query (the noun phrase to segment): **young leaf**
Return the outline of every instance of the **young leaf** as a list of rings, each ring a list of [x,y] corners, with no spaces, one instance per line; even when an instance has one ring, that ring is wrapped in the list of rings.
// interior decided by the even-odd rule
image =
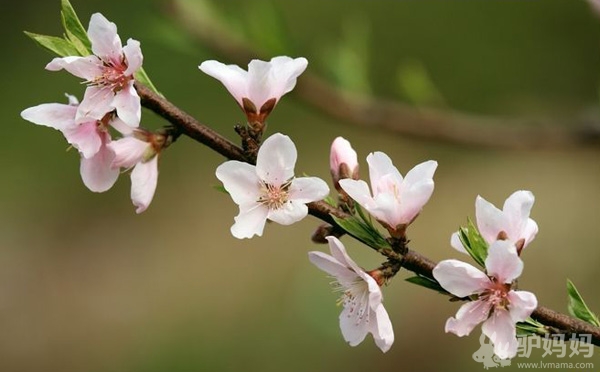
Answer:
[[[434,290],[442,294],[449,294],[446,290],[441,287],[438,282],[423,276],[418,275],[416,276],[410,277],[405,279],[406,281],[426,288]]]
[[[62,57],[69,56],[77,55],[79,54],[76,48],[68,41],[62,38],[57,37],[38,34],[33,33],[25,31],[24,33],[45,49]]]
[[[80,53],[80,55],[86,55],[91,53],[91,44],[86,31],[70,3],[69,0],[61,0],[61,20],[66,33],[67,39],[77,46]]]
[[[380,232],[354,216],[345,218],[344,219],[336,217],[332,215],[332,217],[337,224],[348,233],[367,245],[378,250],[382,250],[391,249],[391,247],[386,239],[382,236]]]
[[[487,244],[475,226],[469,218],[467,227],[461,227],[459,230],[459,238],[466,250],[469,254],[480,266],[485,267],[485,260],[487,256],[488,245]]]
[[[140,68],[135,74],[134,76],[136,80],[143,84],[152,90],[153,92],[162,96],[162,95],[153,84],[143,68]]]
[[[600,322],[598,318],[588,307],[584,301],[582,297],[572,282],[567,278],[567,290],[569,299],[568,308],[569,313],[573,316],[577,318],[587,322],[597,327],[600,327]]]
[[[518,336],[537,335],[543,335],[548,333],[548,331],[544,325],[530,317],[524,321],[516,323],[517,334]]]

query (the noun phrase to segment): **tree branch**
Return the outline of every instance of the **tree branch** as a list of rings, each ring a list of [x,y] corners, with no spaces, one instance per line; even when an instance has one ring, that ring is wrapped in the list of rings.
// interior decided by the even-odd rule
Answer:
[[[191,138],[205,145],[228,159],[248,162],[241,148],[237,146],[210,128],[204,125],[165,99],[154,93],[142,84],[136,83],[135,87],[141,99],[142,105],[158,114]],[[592,326],[582,321],[554,311],[540,306],[533,312],[532,317],[547,326],[552,333],[565,334],[567,338],[574,334],[590,334],[594,345],[600,346],[600,328]],[[421,255],[415,251],[409,249],[403,257],[402,266],[408,270],[420,275],[433,279],[432,271],[437,263]],[[322,201],[307,204],[310,214],[328,223],[335,225],[332,215],[341,218],[350,217],[346,213]]]
[[[503,118],[471,114],[457,111],[415,107],[395,101],[384,100],[345,92],[311,72],[305,72],[293,92],[310,106],[338,120],[358,126],[380,129],[406,136],[461,145],[480,146],[492,148],[517,149],[545,148],[550,149],[590,146],[600,147],[600,125],[599,121],[571,119],[567,122],[561,123],[551,119],[535,119]],[[201,42],[228,60],[243,65],[253,58],[265,58],[266,54],[242,40],[227,27],[218,21],[218,17],[209,17],[203,13],[195,12],[193,8],[184,7],[185,3],[173,0],[170,4],[170,10],[177,22]]]

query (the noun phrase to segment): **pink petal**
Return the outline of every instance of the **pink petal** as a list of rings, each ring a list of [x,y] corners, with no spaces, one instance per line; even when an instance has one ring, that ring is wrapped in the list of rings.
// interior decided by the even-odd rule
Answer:
[[[477,225],[482,236],[490,244],[497,240],[499,232],[504,230],[508,227],[503,213],[492,204],[487,201],[480,196],[476,197],[476,215]]]
[[[379,220],[384,222],[394,228],[399,225],[410,222],[410,220],[405,219],[405,215],[403,213],[403,206],[392,191],[388,192],[379,192],[374,198],[374,203],[369,203],[364,206],[367,211]]]
[[[433,275],[442,287],[451,293],[462,298],[483,291],[489,285],[490,281],[487,275],[471,265],[457,260],[452,259],[441,261],[433,270]]]
[[[521,275],[523,268],[523,263],[518,255],[514,244],[506,240],[497,240],[489,246],[488,255],[485,261],[485,265],[488,275],[495,277],[500,283],[510,283]]]
[[[65,129],[70,127],[75,126],[75,115],[78,108],[74,106],[56,103],[47,103],[25,109],[21,113],[22,118],[35,124],[41,125],[53,128],[64,132]]]
[[[302,203],[295,202],[294,200],[290,200],[281,207],[281,208],[269,210],[267,218],[272,221],[276,222],[283,225],[290,225],[301,220],[308,215],[308,209],[306,205]]]
[[[492,307],[491,303],[486,301],[479,300],[468,302],[462,305],[455,316],[448,319],[445,326],[445,332],[453,333],[460,337],[462,337],[470,334],[473,329],[479,324],[488,318]]]
[[[71,144],[81,153],[84,158],[90,158],[98,152],[103,144],[103,135],[98,132],[97,121],[91,121],[72,127],[71,127],[64,131],[65,139]]]
[[[91,42],[93,53],[105,61],[109,61],[115,63],[120,62],[122,54],[122,46],[121,41],[117,33],[117,26],[113,23],[109,21],[100,13],[94,13],[91,17],[88,29],[88,36]]]
[[[211,60],[202,63],[199,67],[201,71],[219,80],[236,100],[239,105],[243,107],[242,98],[249,98],[247,87],[247,72],[236,65],[226,65],[217,61]]]
[[[107,146],[101,146],[98,152],[93,157],[89,158],[81,157],[80,170],[82,179],[87,188],[94,192],[102,192],[106,191],[112,187],[116,181],[119,175],[119,170],[111,168],[111,164],[114,158],[114,153]]]
[[[383,305],[381,303],[375,310],[371,311],[371,318],[369,323],[371,327],[370,331],[372,334],[376,345],[385,353],[390,349],[394,341],[394,334],[392,324],[388,314]]]
[[[316,177],[301,177],[299,178],[295,178],[289,188],[289,198],[299,203],[308,203],[324,199],[329,193],[329,187],[324,181]]]
[[[79,123],[87,121],[91,119],[101,120],[107,113],[112,111],[114,108],[112,104],[115,95],[110,87],[89,86],[86,90],[82,101],[77,111],[76,122]]]
[[[400,220],[404,223],[410,223],[420,213],[424,206],[429,200],[434,190],[434,182],[431,178],[422,180],[412,184],[406,184],[407,177],[405,180],[400,192],[401,212]]]
[[[308,252],[310,262],[316,266],[320,269],[333,276],[337,278],[340,278],[345,281],[349,281],[358,276],[352,271],[333,257],[324,253],[316,251]]]
[[[369,173],[371,186],[374,196],[381,192],[388,190],[392,184],[396,184],[399,187],[402,182],[403,178],[399,171],[393,164],[388,155],[382,152],[375,152],[367,155],[367,160],[369,167]]]
[[[133,203],[136,207],[136,213],[141,213],[147,209],[153,198],[157,186],[158,170],[158,156],[155,156],[146,162],[141,162],[136,165],[131,173],[131,198]]]
[[[466,249],[464,247],[459,237],[459,233],[457,232],[456,232],[452,234],[451,238],[450,245],[458,251],[464,253],[468,253]]]
[[[125,58],[127,64],[127,68],[124,72],[124,76],[131,76],[135,74],[141,67],[143,62],[143,56],[141,50],[139,41],[132,39],[128,39],[127,44],[123,49],[123,54]]]
[[[496,309],[488,320],[483,323],[482,330],[485,335],[491,340],[494,345],[494,352],[499,358],[504,359],[512,358],[517,354],[518,342],[516,338],[516,329],[515,324],[507,310],[500,309]]]
[[[94,55],[85,57],[72,56],[61,58],[54,58],[51,62],[47,64],[45,68],[50,71],[57,71],[64,69],[70,73],[87,81],[94,81],[95,79],[103,74],[102,62]]]
[[[112,166],[116,168],[122,167],[123,168],[130,168],[141,162],[146,152],[150,148],[150,144],[133,137],[126,137],[112,142],[107,146],[114,151],[115,155]]]
[[[260,179],[271,185],[278,187],[290,179],[294,176],[294,169],[297,158],[297,153],[295,145],[289,137],[280,133],[276,133],[265,140],[258,152],[256,166],[256,171]]]
[[[536,296],[533,293],[525,291],[510,291],[508,294],[509,305],[508,308],[512,319],[515,323],[518,322],[525,321],[531,314],[534,311],[538,304]]]
[[[268,212],[268,209],[265,205],[257,204],[248,208],[240,206],[240,212],[235,218],[235,223],[231,228],[231,232],[233,236],[239,239],[247,238],[251,238],[255,235],[262,236],[263,230],[265,225]]]
[[[110,121],[110,123],[109,124],[121,134],[125,136],[131,136],[133,133],[133,128],[128,125],[124,122],[118,117],[114,117],[114,119]]]
[[[128,85],[114,95],[112,105],[117,111],[118,117],[125,123],[132,128],[138,128],[141,117],[141,105],[139,96],[133,85],[133,80]]]
[[[524,247],[525,247],[534,239],[538,232],[538,227],[537,223],[533,220],[532,219],[528,219],[528,220],[525,225],[525,226],[521,232],[520,238],[522,238],[525,240]]]
[[[357,154],[352,147],[349,141],[348,141],[342,137],[337,137],[332,143],[330,153],[330,170],[333,178],[336,180],[340,179],[339,171],[341,164],[346,164],[350,172],[353,173],[359,166],[357,158]]]
[[[235,203],[239,205],[246,204],[257,204],[260,196],[260,180],[257,175],[255,166],[243,162],[235,161],[227,161],[219,166],[216,171],[216,177],[221,181]]]

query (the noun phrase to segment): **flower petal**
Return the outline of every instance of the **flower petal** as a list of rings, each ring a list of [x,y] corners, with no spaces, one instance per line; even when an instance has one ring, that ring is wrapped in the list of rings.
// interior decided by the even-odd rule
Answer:
[[[509,312],[503,309],[496,309],[488,320],[483,323],[482,330],[485,335],[491,340],[494,345],[494,352],[499,358],[504,359],[512,358],[517,354],[518,342],[516,336],[516,330],[515,323],[511,318]]]
[[[400,220],[404,223],[409,223],[413,221],[421,211],[426,203],[428,202],[434,190],[434,181],[431,179],[425,179],[413,184],[406,184],[406,177],[405,179],[405,183],[401,188],[400,194],[401,212]]]
[[[450,245],[458,251],[464,253],[468,254],[467,250],[464,247],[459,237],[459,233],[457,232],[456,232],[452,234],[450,242]]]
[[[136,165],[131,173],[131,198],[133,203],[136,207],[136,213],[141,213],[147,209],[153,198],[157,186],[158,172],[158,156],[154,156],[149,160],[145,162],[141,162]]]
[[[495,277],[499,282],[508,284],[520,276],[524,266],[522,261],[519,257],[515,245],[509,241],[503,240],[498,240],[491,244],[488,251],[488,255],[485,261],[485,265],[488,275]]]
[[[462,337],[470,334],[474,327],[486,320],[489,316],[492,305],[490,302],[481,300],[468,302],[462,305],[455,316],[448,319],[445,326],[445,333],[451,332],[460,337]]]
[[[341,263],[333,257],[322,252],[316,251],[312,251],[308,253],[310,261],[316,266],[323,271],[335,277],[340,277],[344,280],[349,281],[357,277],[356,273],[347,268],[348,267]]]
[[[118,117],[114,117],[114,119],[110,121],[110,125],[120,133],[125,136],[131,136],[133,133],[133,128],[128,125],[124,122]]]
[[[141,117],[141,105],[139,96],[133,85],[133,80],[128,85],[115,94],[111,105],[117,110],[117,114],[120,119],[132,128],[138,128]]]
[[[370,330],[373,335],[374,340],[377,346],[385,353],[390,349],[394,341],[394,334],[392,324],[388,314],[383,305],[381,303],[375,310],[370,313],[372,318],[370,320],[371,330]]]
[[[476,201],[476,215],[477,225],[481,234],[486,241],[490,244],[497,240],[499,232],[507,228],[504,213],[480,196],[477,196]]]
[[[388,155],[382,152],[375,152],[367,155],[367,160],[369,167],[370,184],[373,191],[373,195],[375,196],[381,192],[384,192],[389,190],[391,184],[395,184],[399,187],[403,180],[402,176],[398,170],[393,164]]]
[[[412,168],[406,175],[403,181],[404,185],[412,185],[420,183],[425,180],[431,180],[437,168],[438,164],[436,161],[430,160],[419,164]]]
[[[350,346],[356,346],[364,340],[369,330],[369,322],[358,319],[358,312],[350,306],[345,306],[339,317],[340,323],[340,328],[345,341],[348,342]]]
[[[462,298],[482,291],[489,285],[490,281],[486,274],[471,265],[454,259],[440,261],[437,266],[433,269],[433,276],[444,289],[457,296]]]
[[[106,114],[114,109],[113,104],[114,94],[111,88],[109,87],[89,86],[86,90],[82,101],[78,108],[76,118],[76,122],[79,123],[87,121],[91,119],[101,120]]]
[[[269,210],[268,215],[268,219],[283,225],[290,225],[301,220],[308,215],[308,208],[305,204],[296,202],[295,200],[290,200],[281,207],[277,209],[273,209]]]
[[[219,80],[236,100],[241,107],[243,107],[242,98],[247,97],[248,99],[247,84],[247,72],[236,65],[226,65],[220,62],[212,60],[204,61],[199,67],[200,70],[209,75]]]
[[[508,308],[512,319],[515,323],[518,322],[525,321],[531,314],[534,311],[538,304],[536,296],[532,293],[527,291],[510,291],[508,294],[509,305]]]
[[[239,239],[247,238],[251,238],[255,235],[262,236],[263,230],[265,225],[268,212],[268,208],[265,206],[260,204],[256,204],[249,207],[244,207],[240,206],[240,212],[235,218],[235,223],[231,228],[231,232],[233,236]]]
[[[64,132],[65,129],[69,127],[75,126],[75,118],[77,107],[69,105],[56,103],[47,103],[25,109],[21,113],[22,118],[35,124],[41,125],[53,128]]]
[[[265,140],[258,152],[256,166],[256,172],[260,179],[271,185],[278,187],[290,179],[294,176],[294,169],[297,158],[297,150],[292,140],[287,136],[277,132]]]
[[[298,178],[295,178],[289,188],[289,198],[299,203],[308,203],[324,199],[329,193],[329,188],[326,182],[319,178],[315,177],[302,177]]]
[[[97,121],[88,121],[90,122],[83,123],[79,125],[67,128],[64,132],[65,137],[69,143],[73,145],[85,158],[90,158],[98,152],[103,143],[103,136],[98,132]]]
[[[216,177],[221,181],[235,203],[239,205],[246,204],[257,204],[260,196],[260,180],[257,175],[255,166],[239,161],[227,161],[219,166],[216,171]]]
[[[88,36],[91,42],[93,53],[105,61],[116,62],[120,63],[122,52],[122,46],[121,41],[117,33],[117,26],[113,23],[109,21],[100,13],[94,13],[91,17],[88,29]]]
[[[87,81],[94,81],[95,79],[103,74],[102,60],[101,62],[98,57],[92,55],[86,57],[70,56],[62,58],[54,58],[51,62],[47,64],[45,68],[50,71],[57,71],[64,69],[70,73]]]
[[[303,57],[293,59],[286,56],[280,56],[270,59],[269,88],[270,93],[266,94],[265,100],[261,103],[253,102],[261,107],[267,99],[276,98],[277,102],[285,94],[291,91],[295,87],[298,76],[304,72],[309,62]],[[251,68],[249,64],[249,73]]]
[[[122,51],[125,58],[127,65],[127,69],[122,73],[126,76],[131,76],[135,74],[141,67],[143,62],[143,54],[142,54],[139,41],[132,39],[128,39],[127,44]]]
[[[111,166],[115,167],[130,168],[134,166],[143,159],[144,155],[149,148],[150,144],[133,137],[126,137],[112,142],[108,145],[114,152],[116,154]]]
[[[371,196],[371,192],[366,182],[362,180],[342,179],[338,181],[341,188],[353,199],[362,206],[368,210],[367,205],[370,205],[374,203],[373,197]]]
[[[106,191],[112,187],[116,181],[119,175],[119,170],[110,167],[114,157],[114,153],[106,146],[101,146],[98,152],[93,157],[89,158],[81,157],[80,170],[81,176],[84,183],[92,192],[102,192]]]

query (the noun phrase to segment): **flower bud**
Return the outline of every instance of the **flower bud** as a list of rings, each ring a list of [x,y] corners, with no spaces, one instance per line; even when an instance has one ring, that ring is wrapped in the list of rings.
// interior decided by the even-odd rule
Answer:
[[[351,146],[350,142],[342,137],[337,137],[333,142],[331,146],[330,159],[330,170],[334,184],[337,190],[341,192],[342,190],[339,186],[338,182],[340,179],[351,178],[357,180],[359,176],[358,172],[359,168],[357,158],[357,154]]]

